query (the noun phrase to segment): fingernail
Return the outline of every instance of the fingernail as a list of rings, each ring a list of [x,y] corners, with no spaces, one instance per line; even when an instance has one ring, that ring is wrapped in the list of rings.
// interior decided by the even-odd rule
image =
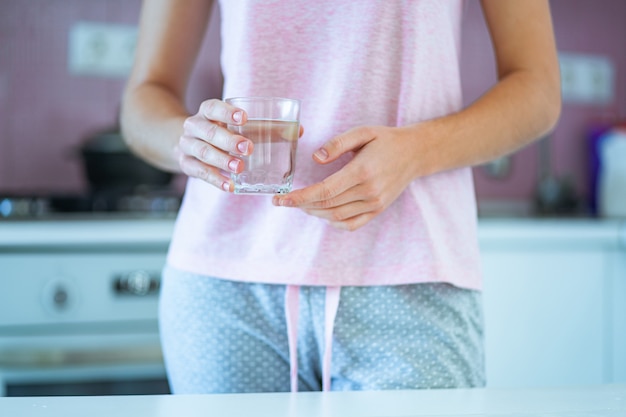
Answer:
[[[247,141],[242,141],[237,144],[237,148],[240,152],[244,154],[247,153],[249,145]]]
[[[314,156],[318,159],[323,161],[327,159],[329,155],[328,156],[328,152],[323,148],[319,148],[314,154]]]
[[[292,200],[287,198],[285,198],[278,201],[279,205],[285,207],[292,207],[294,204]]]
[[[241,111],[235,111],[237,112],[233,113],[232,118],[236,123],[238,123],[242,121],[243,115]]]
[[[230,160],[228,164],[229,169],[233,172],[236,172],[240,161],[236,159],[232,159],[234,160]]]
[[[229,192],[230,190],[230,182],[226,181],[222,183],[222,189],[225,191]]]

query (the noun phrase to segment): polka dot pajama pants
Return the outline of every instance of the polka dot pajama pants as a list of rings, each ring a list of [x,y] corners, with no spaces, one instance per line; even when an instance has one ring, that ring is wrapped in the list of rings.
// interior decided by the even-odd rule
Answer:
[[[458,288],[448,284],[427,283],[395,286],[342,287],[333,332],[330,384],[331,390],[369,390],[478,387],[485,385],[481,292]],[[165,267],[160,298],[159,319],[163,352],[171,389],[175,394],[194,393],[276,392],[290,390],[290,370],[288,336],[285,315],[285,285],[244,283],[196,275]],[[300,288],[297,349],[298,365],[297,381],[299,391],[319,391],[322,387],[322,364],[324,345],[325,287],[304,287]]]

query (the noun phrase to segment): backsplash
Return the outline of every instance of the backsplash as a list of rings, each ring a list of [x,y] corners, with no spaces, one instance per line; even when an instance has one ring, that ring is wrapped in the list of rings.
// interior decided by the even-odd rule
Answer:
[[[589,195],[589,169],[587,139],[589,126],[602,122],[626,118],[626,26],[626,0],[551,0],[551,5],[557,46],[560,52],[605,56],[611,60],[615,69],[615,92],[613,102],[603,106],[575,104],[564,102],[560,120],[550,139],[551,155],[550,164],[554,174],[571,180],[579,197],[583,200],[581,206],[587,206]],[[512,156],[510,175],[503,179],[493,179],[487,176],[482,168],[475,168],[476,189],[479,201],[509,199],[527,202],[532,200],[539,177],[539,143],[528,146]],[[495,68],[485,63],[494,63],[478,2],[474,0],[467,9],[469,14],[464,32],[463,68],[465,98],[468,103],[482,93],[495,80]]]
[[[89,135],[115,126],[125,79],[117,78],[72,75],[68,71],[68,32],[77,21],[117,23],[137,25],[142,0],[3,0],[0,4],[0,119],[0,193],[33,192],[75,193],[88,187],[76,149]],[[194,72],[194,89],[189,100],[199,101],[201,96],[219,96],[221,81],[219,63],[213,63],[207,58],[218,53],[219,26],[215,15],[201,54],[204,72]]]
[[[115,126],[124,79],[70,75],[67,69],[68,32],[75,22],[84,21],[137,24],[141,0],[1,0],[0,11],[0,193],[33,191],[62,192],[78,192],[86,187],[79,158],[75,157],[75,149],[91,132]],[[615,98],[610,104],[598,106],[565,103],[560,121],[551,138],[552,153],[550,162],[556,174],[570,177],[579,196],[585,199],[589,191],[586,134],[589,126],[597,120],[626,118],[626,2],[622,0],[551,0],[558,49],[562,51],[605,56],[611,60],[615,69]],[[478,0],[467,1],[467,17],[463,34],[463,80],[465,100],[469,104],[495,82],[495,71],[490,43]],[[531,201],[538,178],[538,145],[532,145],[512,155],[509,174],[501,179],[490,178],[481,167],[475,168],[476,191],[480,201],[499,200]],[[219,54],[219,25],[216,16],[212,22],[200,57],[202,72],[195,70],[190,103],[198,103],[203,97],[220,96],[219,64],[213,58]]]

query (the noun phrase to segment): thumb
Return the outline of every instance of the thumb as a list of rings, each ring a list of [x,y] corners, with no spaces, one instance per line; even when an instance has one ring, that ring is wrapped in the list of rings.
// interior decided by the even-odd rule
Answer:
[[[357,150],[375,138],[375,134],[373,133],[371,128],[365,127],[359,127],[350,130],[333,138],[328,141],[313,154],[313,158],[319,163],[325,164],[333,161],[340,157],[344,153]]]

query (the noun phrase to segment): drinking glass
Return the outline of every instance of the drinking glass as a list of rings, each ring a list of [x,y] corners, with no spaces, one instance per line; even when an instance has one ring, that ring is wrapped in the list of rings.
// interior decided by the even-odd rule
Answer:
[[[292,190],[296,153],[300,127],[300,101],[295,99],[272,97],[237,97],[224,100],[247,113],[247,122],[243,125],[228,125],[228,129],[251,140],[254,144],[253,152],[248,156],[237,155],[244,162],[244,170],[239,173],[231,173],[235,194],[285,194]]]

